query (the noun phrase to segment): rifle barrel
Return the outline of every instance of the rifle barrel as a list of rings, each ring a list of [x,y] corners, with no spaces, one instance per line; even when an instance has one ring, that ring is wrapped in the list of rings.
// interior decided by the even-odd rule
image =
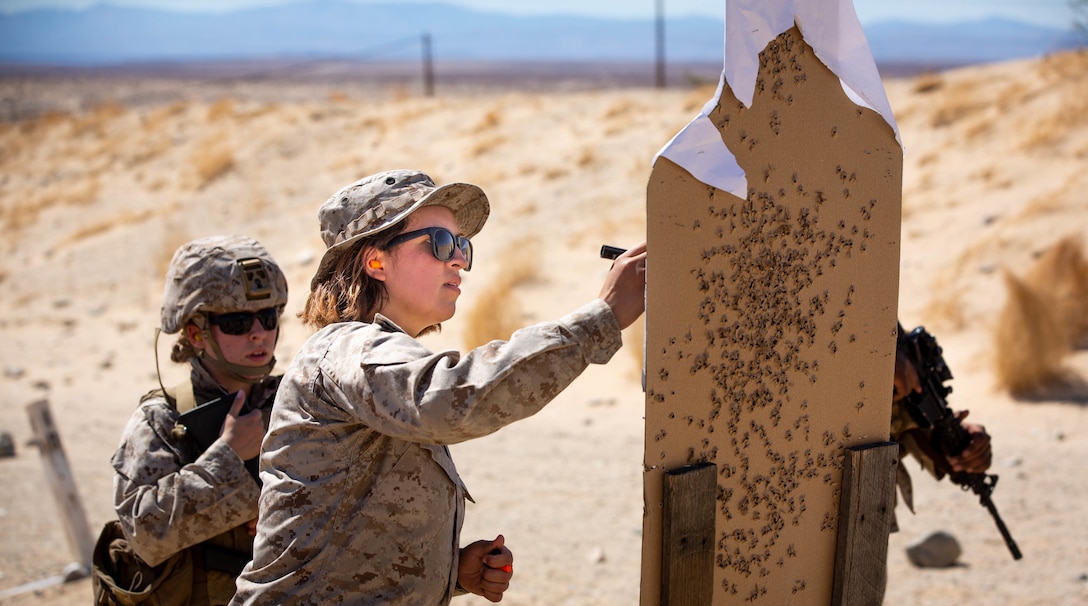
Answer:
[[[990,512],[1014,560],[1020,560],[1022,555],[1015,541],[998,513],[995,504],[987,497],[982,497],[981,500],[983,504]]]

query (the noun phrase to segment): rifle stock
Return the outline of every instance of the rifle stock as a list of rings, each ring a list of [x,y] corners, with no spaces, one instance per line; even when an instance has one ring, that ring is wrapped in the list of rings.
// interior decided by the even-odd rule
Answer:
[[[946,396],[952,392],[952,386],[944,384],[954,378],[943,358],[942,350],[933,336],[920,326],[905,334],[901,324],[899,330],[900,344],[917,371],[922,392],[913,393],[904,398],[908,411],[921,428],[930,430],[935,449],[947,456],[958,456],[970,443],[971,437],[947,402]],[[952,472],[949,479],[966,491],[970,490],[979,497],[980,504],[988,510],[1014,559],[1019,560],[1022,554],[1000,516],[991,498],[999,476],[994,474],[959,472]]]
[[[234,401],[234,394],[229,394],[201,404],[179,416],[177,424],[185,429],[185,434],[192,438],[201,453],[207,449],[219,436],[224,421]],[[245,466],[258,485],[262,484],[259,475],[259,458],[255,457],[245,462]],[[243,414],[250,410],[247,402],[242,410]]]

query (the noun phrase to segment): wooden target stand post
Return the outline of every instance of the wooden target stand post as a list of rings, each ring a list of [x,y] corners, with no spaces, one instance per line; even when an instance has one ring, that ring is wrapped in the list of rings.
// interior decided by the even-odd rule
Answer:
[[[72,576],[79,578],[90,573],[92,564],[92,554],[94,546],[94,536],[91,532],[75,481],[47,400],[41,400],[28,405],[26,408],[34,436],[32,444],[38,447],[44,464],[49,487],[55,499],[64,523],[68,543],[82,570]]]
[[[753,102],[746,108],[726,83],[715,108],[707,114],[748,180],[744,199],[702,182],[666,157],[657,158],[648,187],[648,282],[646,322],[646,412],[642,605],[801,604],[865,604],[883,592],[888,532],[892,515],[897,446],[889,441],[898,290],[902,152],[892,127],[879,113],[851,102],[837,77],[822,63],[794,26],[761,50]]]

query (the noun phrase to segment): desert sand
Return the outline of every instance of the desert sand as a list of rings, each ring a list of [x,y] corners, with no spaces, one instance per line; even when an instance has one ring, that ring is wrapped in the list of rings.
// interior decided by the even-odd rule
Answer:
[[[56,576],[74,560],[27,420],[26,405],[44,399],[50,403],[92,530],[113,517],[110,456],[140,395],[157,386],[153,348],[165,267],[178,244],[216,232],[252,234],[268,247],[290,277],[291,302],[277,352],[282,370],[308,334],[296,318],[322,250],[315,210],[334,190],[364,175],[390,168],[420,168],[442,183],[458,180],[480,184],[493,200],[490,223],[475,240],[477,261],[465,278],[458,316],[427,342],[434,348],[466,349],[524,324],[555,318],[596,296],[608,263],[596,256],[601,243],[628,246],[645,238],[645,189],[653,156],[713,96],[713,87],[527,91],[491,89],[425,97],[404,86],[360,89],[325,83],[225,87],[191,82],[4,78],[0,90],[10,109],[0,127],[0,429],[14,436],[17,456],[0,461],[0,602],[59,606],[89,603],[89,579],[10,595],[23,585]],[[1028,319],[1056,311],[1065,335],[1088,308],[1088,278],[1076,274],[1088,220],[1088,55],[1069,54],[885,80],[905,148],[899,317],[908,328],[922,324],[938,337],[955,377],[950,401],[991,432],[999,483],[993,498],[1025,557],[1014,562],[978,499],[948,483],[934,481],[912,462],[916,514],[897,508],[901,531],[890,538],[887,604],[1056,605],[1088,602],[1088,354],[1084,341],[1041,342]],[[643,395],[641,391],[641,324],[625,333],[625,346],[607,366],[593,367],[541,413],[480,440],[454,446],[454,456],[473,496],[463,534],[465,541],[503,533],[516,556],[516,573],[504,604],[626,606],[638,603],[642,517]],[[952,532],[963,548],[957,567],[917,570],[904,555],[904,546],[937,529]],[[1021,284],[1041,302],[1032,316],[1011,308],[1010,285]],[[1001,360],[1050,364],[1018,384]],[[1040,274],[1040,259],[1066,238],[1074,254]],[[176,383],[184,373],[163,355],[164,383]],[[455,601],[465,606],[489,602],[470,596]]]

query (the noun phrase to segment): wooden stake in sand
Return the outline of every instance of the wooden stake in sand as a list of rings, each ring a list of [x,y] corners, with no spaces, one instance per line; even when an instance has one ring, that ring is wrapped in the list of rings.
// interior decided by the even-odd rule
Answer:
[[[85,571],[89,572],[91,568],[94,540],[89,528],[86,516],[56,427],[53,422],[48,401],[42,400],[26,406],[34,436],[34,443],[40,450],[49,484],[64,520],[64,525],[70,546]]]
[[[823,1],[730,0],[727,4],[726,62],[719,94],[657,157],[648,186],[648,245],[644,507],[642,606],[683,603],[662,592],[669,550],[676,548],[670,511],[714,511],[712,569],[694,594],[713,596],[699,603],[830,604],[839,560],[839,600],[857,598],[857,556],[883,563],[888,529],[895,444],[888,444],[897,316],[902,169],[902,150],[879,76],[849,0],[839,0],[836,12]],[[681,484],[665,490],[667,473],[705,463],[715,466],[713,489],[694,488],[708,503],[691,503]],[[873,445],[853,455],[850,477],[843,480],[848,448]],[[849,495],[847,519],[839,518],[845,480]],[[843,524],[843,548],[851,553],[836,554]]]

